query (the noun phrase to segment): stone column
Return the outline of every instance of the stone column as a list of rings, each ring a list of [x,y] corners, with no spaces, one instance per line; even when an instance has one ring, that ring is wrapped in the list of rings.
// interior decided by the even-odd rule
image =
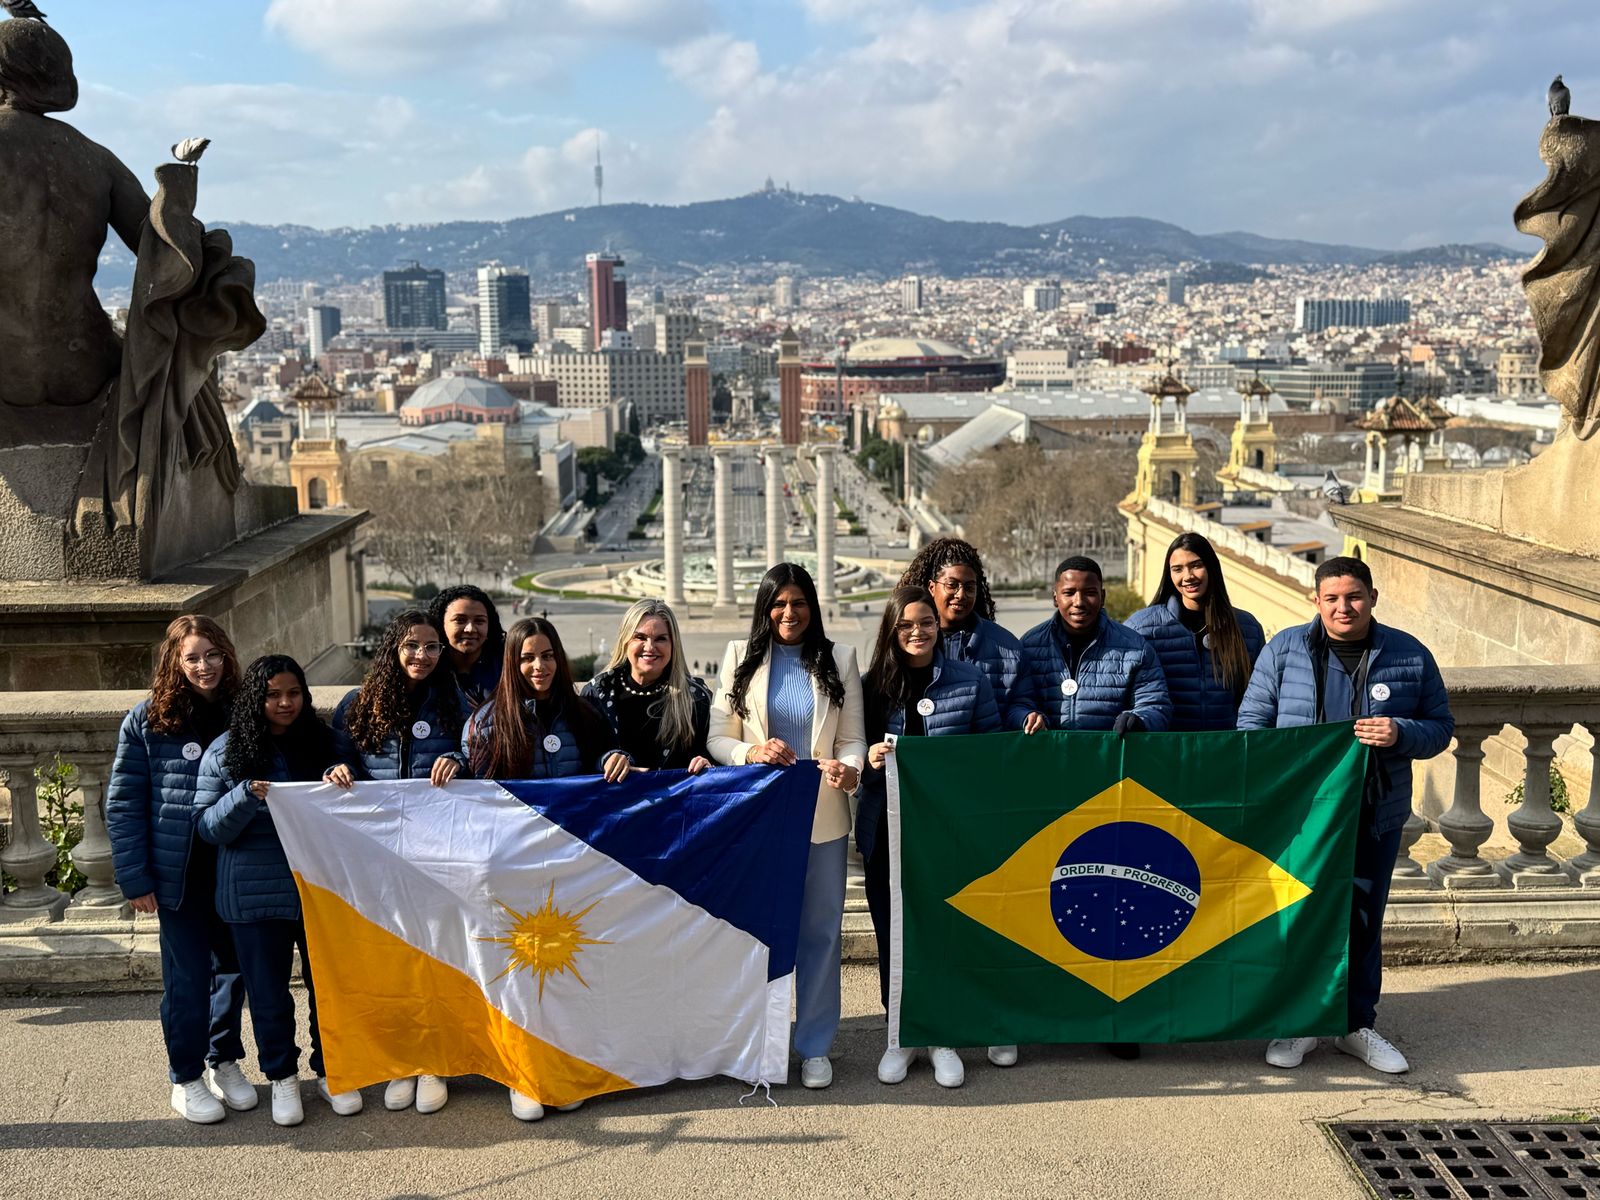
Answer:
[[[661,446],[662,472],[662,505],[664,570],[667,604],[679,612],[680,617],[688,614],[684,590],[684,565],[682,491],[682,449],[675,445]]]
[[[17,881],[16,890],[4,896],[0,919],[52,919],[59,916],[69,897],[45,883],[45,877],[56,863],[56,849],[42,835],[38,806],[37,782],[33,774],[36,759],[30,754],[7,756],[0,764],[5,769],[11,805],[11,833],[9,842],[0,854],[0,866]]]
[[[109,779],[110,757],[102,755],[78,755],[79,787],[84,816],[84,836],[71,853],[72,862],[89,882],[74,896],[65,914],[66,919],[85,918],[104,919],[109,910],[113,913],[127,903],[115,882],[111,845],[105,821],[104,808],[105,782]]]
[[[714,615],[728,617],[737,615],[734,585],[734,542],[732,482],[732,459],[735,449],[730,445],[719,444],[712,447],[714,470],[714,532],[716,587]]]
[[[834,581],[835,565],[834,533],[836,518],[834,472],[834,458],[838,449],[836,445],[824,444],[815,447],[816,480],[815,501],[818,568],[816,581],[820,602],[826,609],[836,602]]]
[[[785,528],[787,513],[783,495],[784,475],[784,453],[780,446],[770,446],[766,448],[765,467],[766,535],[766,556],[769,569],[784,560],[785,546]]]

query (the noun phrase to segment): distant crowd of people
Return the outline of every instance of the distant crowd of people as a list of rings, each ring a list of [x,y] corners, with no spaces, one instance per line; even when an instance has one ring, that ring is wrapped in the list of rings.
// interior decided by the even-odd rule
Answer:
[[[829,1087],[841,1004],[841,937],[849,834],[854,827],[878,949],[880,993],[887,1007],[891,892],[885,823],[887,766],[898,738],[1073,729],[1125,733],[1284,727],[1354,719],[1354,737],[1373,750],[1359,821],[1351,894],[1347,1033],[1334,1044],[1380,1072],[1407,1071],[1405,1056],[1374,1029],[1382,981],[1380,934],[1390,879],[1411,802],[1411,763],[1443,751],[1454,728],[1439,669],[1418,639],[1373,620],[1378,591],[1359,558],[1334,557],[1317,568],[1311,620],[1265,640],[1260,622],[1231,603],[1217,552],[1203,536],[1187,532],[1171,543],[1154,600],[1123,624],[1105,613],[1103,572],[1092,558],[1067,557],[1053,574],[1053,612],[1019,639],[1001,626],[977,549],[960,539],[939,538],[916,555],[885,605],[864,675],[852,648],[827,638],[813,578],[794,562],[773,566],[758,588],[748,637],[728,644],[715,689],[691,673],[674,611],[660,600],[640,600],[625,613],[608,660],[579,691],[558,628],[544,616],[525,615],[504,630],[492,598],[474,586],[453,587],[392,617],[364,680],[324,720],[313,707],[302,666],[283,654],[241,665],[226,631],[207,617],[179,617],[158,649],[151,693],[123,721],[106,806],[118,884],[135,909],[159,917],[163,981],[161,1013],[175,1111],[198,1123],[257,1106],[258,1093],[242,1070],[241,1008],[250,1004],[259,1070],[270,1081],[272,1119],[288,1126],[303,1120],[290,970],[298,946],[310,1013],[310,1066],[322,1097],[341,1115],[361,1110],[360,1092],[331,1093],[325,1075],[299,897],[268,807],[273,783],[427,778],[440,787],[459,777],[541,780],[591,774],[612,783],[635,771],[815,761],[819,788],[800,918],[793,1043],[805,1087]],[[435,1112],[449,1099],[446,1079],[425,1073],[386,1085],[385,1107]],[[966,1069],[955,1047],[933,1047],[928,1054],[938,1084],[959,1087]],[[1269,1043],[1266,1062],[1295,1068],[1318,1040],[1290,1036]],[[903,1081],[918,1052],[889,1044],[877,1067],[883,1084]],[[527,1122],[545,1116],[538,1099],[511,1092],[511,1112]],[[999,1068],[1018,1062],[1017,1046],[988,1046],[987,1059]],[[1111,1053],[1136,1058],[1138,1046],[1114,1045]]]

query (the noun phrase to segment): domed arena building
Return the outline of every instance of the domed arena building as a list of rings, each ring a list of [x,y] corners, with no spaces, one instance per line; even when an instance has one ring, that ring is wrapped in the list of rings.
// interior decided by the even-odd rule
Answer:
[[[454,421],[470,424],[511,424],[521,419],[518,401],[500,384],[472,375],[446,374],[421,386],[404,402],[399,411],[400,424],[410,426],[428,426]]]
[[[1005,380],[1005,362],[1000,359],[975,359],[949,343],[937,340],[901,337],[870,338],[845,347],[841,358],[805,362],[801,376],[801,408],[804,415],[831,418],[842,417],[860,402],[892,393],[989,392]]]

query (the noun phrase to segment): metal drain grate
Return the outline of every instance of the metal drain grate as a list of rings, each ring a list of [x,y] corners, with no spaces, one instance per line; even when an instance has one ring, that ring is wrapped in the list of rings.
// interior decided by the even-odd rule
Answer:
[[[1482,1122],[1444,1123],[1335,1123],[1330,1130],[1376,1195],[1386,1200],[1600,1200],[1600,1124]]]

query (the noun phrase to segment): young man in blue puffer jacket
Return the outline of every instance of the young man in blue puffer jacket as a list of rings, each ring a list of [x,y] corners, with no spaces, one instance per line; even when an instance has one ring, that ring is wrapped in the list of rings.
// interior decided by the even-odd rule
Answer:
[[[1007,710],[1006,726],[1030,734],[1042,729],[1127,732],[1143,730],[1160,733],[1170,727],[1171,707],[1165,680],[1157,656],[1143,637],[1103,613],[1104,590],[1099,563],[1085,556],[1065,559],[1055,572],[1055,615],[1030,630],[1022,639],[1022,659]]]
[[[1349,951],[1349,1034],[1335,1040],[1335,1047],[1388,1074],[1410,1069],[1404,1055],[1373,1029],[1382,980],[1381,928],[1403,826],[1412,809],[1412,761],[1437,756],[1452,740],[1453,723],[1441,674],[1430,652],[1413,636],[1375,622],[1372,612],[1378,597],[1369,568],[1359,559],[1338,556],[1319,565],[1315,578],[1316,619],[1277,634],[1262,652],[1240,706],[1239,729],[1279,728],[1354,719],[1354,737],[1373,749],[1356,837]],[[1267,1063],[1284,1068],[1296,1067],[1318,1042],[1314,1037],[1276,1039],[1268,1046]]]

